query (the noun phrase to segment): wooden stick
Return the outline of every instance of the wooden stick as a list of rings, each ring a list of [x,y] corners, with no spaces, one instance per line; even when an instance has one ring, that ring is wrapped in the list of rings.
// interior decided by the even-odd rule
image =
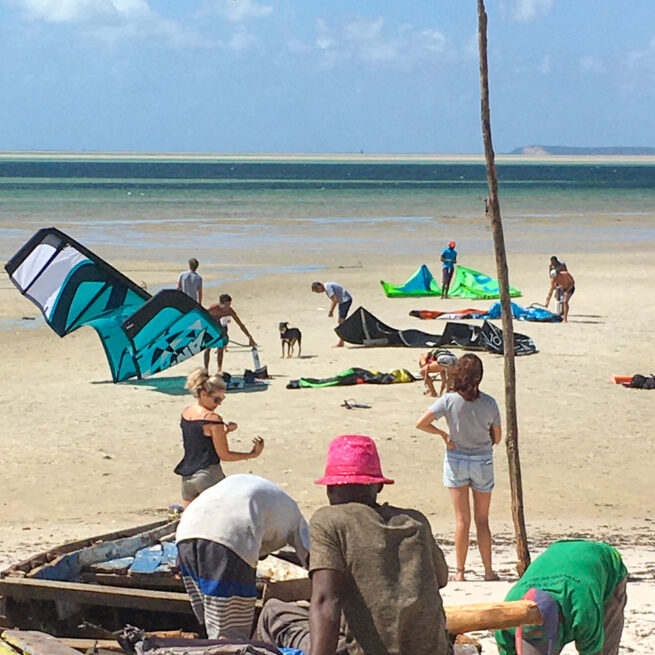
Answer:
[[[530,560],[524,516],[521,473],[518,443],[517,407],[516,403],[513,320],[510,301],[508,272],[502,223],[498,193],[498,186],[491,132],[487,55],[487,15],[485,9],[484,0],[478,0],[478,23],[481,93],[481,115],[489,194],[487,207],[492,229],[500,295],[503,338],[506,415],[506,446],[509,466],[512,516],[515,530],[518,574],[522,575],[530,564]]]
[[[452,634],[459,634],[479,630],[501,629],[526,625],[540,625],[543,621],[536,602],[525,600],[507,602],[475,604],[456,606],[448,606],[444,608],[446,614],[447,628]]]

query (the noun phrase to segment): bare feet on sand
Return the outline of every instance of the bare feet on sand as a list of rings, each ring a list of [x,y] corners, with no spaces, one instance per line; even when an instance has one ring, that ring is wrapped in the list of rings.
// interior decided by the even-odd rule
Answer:
[[[461,568],[462,569],[458,568],[456,571],[454,578],[455,581],[465,581],[465,569]]]

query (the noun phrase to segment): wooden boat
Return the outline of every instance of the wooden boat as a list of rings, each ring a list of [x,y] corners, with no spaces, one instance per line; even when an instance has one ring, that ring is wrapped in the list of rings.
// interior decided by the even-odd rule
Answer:
[[[105,637],[129,623],[150,631],[180,630],[197,633],[203,632],[194,615],[176,565],[177,551],[173,540],[178,520],[158,522],[66,544],[39,554],[11,566],[0,574],[1,609],[7,625],[27,630],[39,630],[56,636]],[[262,597],[278,597],[286,600],[309,599],[309,582],[305,570],[282,559],[269,557],[258,566],[258,589]]]

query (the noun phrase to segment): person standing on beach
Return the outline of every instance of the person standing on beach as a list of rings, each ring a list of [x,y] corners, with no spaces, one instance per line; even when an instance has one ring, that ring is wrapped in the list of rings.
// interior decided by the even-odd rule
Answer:
[[[569,302],[571,297],[575,291],[575,282],[571,274],[565,268],[559,271],[553,268],[550,272],[551,283],[547,297],[544,305],[548,307],[554,291],[561,295],[562,305],[562,316],[563,322],[567,322],[569,307]]]
[[[233,422],[225,422],[215,411],[225,398],[226,390],[225,380],[218,375],[210,377],[206,369],[198,368],[191,372],[187,378],[185,386],[196,399],[196,404],[188,406],[182,413],[180,424],[183,438],[184,456],[174,469],[175,473],[183,477],[181,483],[183,504],[185,508],[206,489],[214,485],[226,477],[219,462],[224,461],[238,461],[259,457],[264,447],[264,440],[259,437],[252,439],[253,446],[250,452],[239,452],[230,450],[226,436],[237,429],[238,425]]]
[[[455,249],[456,244],[455,241],[450,241],[447,248],[443,250],[440,259],[442,263],[442,291],[441,298],[448,298],[448,293],[450,285],[454,272],[455,265],[457,262],[457,253]]]
[[[627,572],[619,552],[605,543],[582,540],[557,541],[532,562],[524,574],[507,595],[505,601],[530,600],[538,605],[544,624],[496,631],[496,639],[500,655],[558,655],[567,643],[575,642],[579,655],[618,655],[624,620],[624,609],[627,601],[626,590]]]
[[[211,305],[208,308],[209,313],[223,326],[227,333],[229,322],[233,319],[241,329],[248,339],[249,344],[251,348],[255,348],[257,345],[252,336],[231,305],[232,299],[229,294],[222,294],[219,298],[219,302]],[[221,375],[224,355],[226,347],[224,346],[216,349],[217,363],[217,372]],[[205,368],[209,369],[210,357],[210,349],[204,350],[204,362]]]
[[[309,527],[296,502],[276,484],[256,475],[236,474],[226,478],[206,491],[183,512],[176,533],[180,570],[195,616],[205,628],[209,639],[249,640],[251,634],[257,595],[256,572],[258,560],[287,545],[292,546],[303,565],[307,561],[309,545]]]
[[[483,376],[483,363],[476,355],[466,354],[459,359],[451,371],[450,391],[441,396],[425,413],[416,424],[417,429],[441,436],[446,446],[443,468],[443,483],[449,490],[455,513],[455,546],[457,567],[455,581],[465,581],[465,565],[469,544],[469,532],[471,517],[469,499],[469,487],[472,492],[477,541],[484,568],[484,579],[490,581],[499,579],[492,567],[491,536],[488,519],[492,491],[494,486],[493,446],[501,442],[501,423],[498,405],[492,397],[480,391],[479,386]],[[433,422],[443,417],[447,420],[448,432],[436,427]]]
[[[316,293],[321,293],[325,292],[328,297],[331,301],[331,305],[328,313],[328,317],[334,316],[334,311],[338,306],[338,324],[343,323],[347,316],[352,303],[352,295],[342,286],[335,282],[313,282],[311,286],[311,290]],[[340,338],[335,347],[344,347],[344,341]]]
[[[192,258],[188,260],[189,270],[181,273],[178,279],[177,289],[182,291],[200,304],[202,304],[202,298],[203,288],[202,277],[196,272],[199,265],[198,259]]]
[[[270,600],[264,606],[257,625],[256,638],[279,647],[300,649],[308,655],[383,655],[449,655],[452,651],[446,631],[446,619],[439,590],[447,585],[448,571],[443,553],[435,541],[428,519],[417,510],[400,508],[377,502],[384,485],[394,483],[383,475],[375,442],[369,437],[361,435],[344,435],[332,440],[329,446],[324,476],[315,483],[327,486],[329,505],[318,509],[310,521],[310,572],[312,590],[309,610],[292,603]]]

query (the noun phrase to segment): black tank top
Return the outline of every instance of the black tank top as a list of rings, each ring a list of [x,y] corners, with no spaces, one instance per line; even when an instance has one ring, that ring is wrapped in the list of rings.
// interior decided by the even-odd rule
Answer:
[[[204,434],[204,426],[210,423],[218,423],[214,421],[210,421],[202,419],[196,420],[190,420],[182,416],[180,425],[182,432],[184,451],[184,456],[174,469],[175,474],[189,476],[202,469],[206,469],[210,466],[219,464],[220,460],[214,448],[212,439]],[[218,424],[224,424],[220,420]]]

